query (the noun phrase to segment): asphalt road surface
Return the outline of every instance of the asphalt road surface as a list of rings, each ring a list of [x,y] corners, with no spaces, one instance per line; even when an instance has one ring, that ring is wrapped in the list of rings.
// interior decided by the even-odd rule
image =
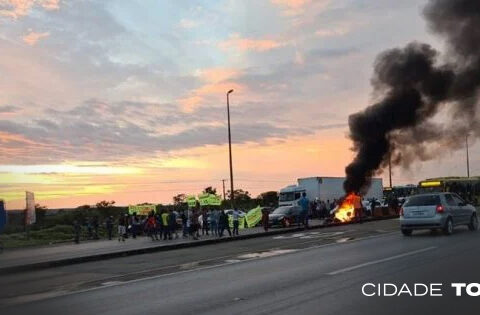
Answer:
[[[464,228],[458,228],[455,234],[448,237],[441,234],[416,233],[411,237],[403,237],[398,230],[398,221],[390,220],[272,237],[268,237],[154,254],[142,255],[6,276],[0,279],[0,314],[246,314],[478,314],[480,310],[480,297],[456,297],[450,284],[454,282],[480,283],[480,261],[479,232],[471,232]],[[364,297],[361,287],[366,283],[392,283],[399,287],[405,282],[412,288],[414,283],[442,283],[442,297]]]

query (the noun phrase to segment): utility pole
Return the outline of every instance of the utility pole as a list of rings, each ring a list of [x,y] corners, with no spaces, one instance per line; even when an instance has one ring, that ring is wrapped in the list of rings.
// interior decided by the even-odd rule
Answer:
[[[225,189],[225,183],[226,179],[222,179],[223,193],[223,200],[226,200]]]
[[[389,182],[390,188],[393,188],[392,183],[392,178],[391,163],[391,153],[389,153]]]
[[[466,151],[467,167],[467,175],[468,179],[470,177],[469,164],[469,154],[468,137],[468,133],[466,136]]]
[[[228,133],[229,151],[229,155],[230,175],[230,185],[231,193],[230,197],[231,201],[231,206],[233,210],[234,208],[234,194],[233,173],[232,159],[231,138],[230,118],[229,101],[229,94],[231,94],[234,90],[232,89],[227,92],[227,107],[228,127]]]

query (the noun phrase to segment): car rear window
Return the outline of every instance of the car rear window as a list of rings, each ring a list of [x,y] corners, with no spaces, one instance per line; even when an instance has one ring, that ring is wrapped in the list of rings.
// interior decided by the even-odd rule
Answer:
[[[409,197],[407,202],[406,202],[404,206],[406,207],[411,206],[432,206],[439,205],[440,203],[440,197],[437,195],[425,195],[423,196],[415,196]]]

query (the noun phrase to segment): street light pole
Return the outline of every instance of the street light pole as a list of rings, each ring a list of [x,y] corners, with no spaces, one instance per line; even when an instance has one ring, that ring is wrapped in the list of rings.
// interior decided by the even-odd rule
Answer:
[[[223,200],[227,199],[226,198],[225,191],[225,183],[226,179],[222,179],[223,191]]]
[[[467,167],[467,175],[468,179],[470,177],[469,166],[469,155],[468,138],[468,133],[466,136],[466,151]]]
[[[230,176],[230,184],[231,196],[230,194],[231,206],[233,210],[234,208],[234,196],[233,171],[232,160],[231,139],[230,116],[229,103],[229,94],[231,94],[234,90],[232,89],[227,92],[227,107],[228,127],[228,134],[229,152],[229,156]]]

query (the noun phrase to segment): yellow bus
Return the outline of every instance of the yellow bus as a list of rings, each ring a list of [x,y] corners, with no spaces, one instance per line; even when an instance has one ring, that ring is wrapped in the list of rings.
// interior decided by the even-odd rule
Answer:
[[[418,193],[439,192],[452,192],[456,193],[468,202],[478,205],[480,200],[480,175],[475,177],[448,177],[432,178],[424,180],[419,182],[418,189]]]

